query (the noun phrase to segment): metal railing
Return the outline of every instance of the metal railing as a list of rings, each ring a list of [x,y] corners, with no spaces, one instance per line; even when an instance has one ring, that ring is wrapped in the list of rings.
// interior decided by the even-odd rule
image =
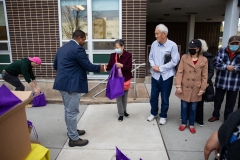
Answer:
[[[133,60],[132,61],[133,64],[132,64],[134,67],[131,72],[134,72],[134,81],[130,83],[134,84],[134,100],[136,100],[136,73],[137,69],[139,69],[141,67],[146,65],[146,63],[138,64],[135,63],[136,60],[135,59]],[[106,82],[108,79],[108,77],[106,78],[98,83],[98,84],[91,88],[88,92],[92,91],[94,89],[101,84],[106,83],[108,82]],[[104,88],[104,89],[95,94],[92,98],[94,98],[106,90],[106,88]],[[53,63],[41,63],[41,65],[53,65]],[[7,65],[12,63],[1,63],[1,65]],[[83,94],[81,94],[81,96],[85,95],[85,93]],[[41,82],[44,82],[42,79]],[[49,79],[48,82],[50,82]],[[22,79],[21,81],[23,81]]]
[[[133,66],[134,64],[134,69],[130,72],[134,72],[134,82],[130,82],[134,84],[134,100],[136,100],[136,74],[137,68],[138,70],[141,66],[145,66],[146,64],[147,63],[137,64],[134,63]],[[106,90],[106,88],[103,89],[97,93],[91,98],[93,98],[97,96]],[[105,82],[108,78],[104,80],[103,83],[108,83],[106,82]],[[100,85],[99,83],[98,85]]]

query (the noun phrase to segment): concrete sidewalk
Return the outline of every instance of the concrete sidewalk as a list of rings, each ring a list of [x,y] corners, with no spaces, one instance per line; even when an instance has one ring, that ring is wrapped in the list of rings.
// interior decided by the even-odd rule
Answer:
[[[67,146],[68,141],[64,119],[64,108],[62,104],[49,104],[45,107],[37,108],[27,108],[27,118],[32,121],[36,128],[42,145],[50,149],[51,159],[66,160],[78,159],[83,160],[110,160],[115,151],[115,145],[132,159],[130,160],[139,160],[140,157],[144,160],[163,160],[167,159],[176,160],[200,160],[204,159],[203,151],[205,143],[209,137],[223,122],[222,115],[223,111],[221,111],[221,115],[220,120],[212,123],[208,122],[207,119],[210,118],[213,110],[213,103],[205,103],[205,115],[204,128],[195,123],[197,134],[191,134],[188,129],[182,132],[178,130],[180,123],[180,100],[174,95],[175,91],[175,87],[173,87],[170,99],[170,105],[167,124],[163,126],[158,126],[158,120],[151,122],[147,122],[147,118],[150,110],[150,103],[128,103],[128,111],[130,115],[130,118],[124,118],[124,122],[117,122],[118,115],[117,112],[116,104],[110,104],[92,105],[88,106],[84,105],[80,105],[81,114],[79,117],[80,120],[78,124],[79,129],[85,129],[87,134],[81,137],[89,140],[90,142],[86,147],[75,147],[71,148]],[[146,85],[146,86],[150,92],[150,85]],[[213,153],[209,159],[214,159]],[[224,109],[225,101],[221,109]],[[33,133],[31,138],[34,139]]]
[[[148,114],[149,106],[143,103],[144,104],[129,104],[128,107],[129,118],[124,118],[123,122],[118,122],[118,116],[117,111],[116,104],[102,105],[90,105],[86,110],[83,116],[78,124],[78,128],[86,130],[86,134],[80,138],[89,139],[89,144],[84,147],[69,147],[67,142],[64,147],[57,159],[58,160],[75,159],[79,158],[85,160],[95,160],[99,159],[106,160],[111,160],[111,158],[115,152],[115,145],[125,154],[131,159],[139,160],[141,158],[144,160],[150,159],[155,159],[155,157],[159,157],[159,160],[166,160],[168,159],[166,151],[161,137],[159,131],[156,121],[148,123],[145,118]]]

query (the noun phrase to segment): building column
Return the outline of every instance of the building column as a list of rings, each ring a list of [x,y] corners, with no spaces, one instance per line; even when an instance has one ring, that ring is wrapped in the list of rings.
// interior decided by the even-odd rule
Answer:
[[[226,47],[228,45],[228,41],[230,37],[237,34],[238,29],[238,25],[240,9],[238,6],[238,0],[227,0],[225,12],[224,27],[223,38],[222,43],[222,47]]]
[[[188,53],[188,45],[191,40],[194,39],[195,24],[195,15],[190,15],[189,17],[188,15],[188,19],[187,34],[187,44],[186,42],[187,46],[186,49],[186,53]]]

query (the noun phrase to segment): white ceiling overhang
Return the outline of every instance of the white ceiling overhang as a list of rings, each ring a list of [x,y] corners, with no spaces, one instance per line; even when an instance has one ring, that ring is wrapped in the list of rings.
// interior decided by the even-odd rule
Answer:
[[[222,22],[224,19],[225,10],[226,6],[226,0],[148,0],[147,5],[147,21],[150,22],[186,22],[188,21],[188,15],[193,14],[195,14],[195,18],[196,22]],[[176,8],[180,8],[181,9],[176,9]]]

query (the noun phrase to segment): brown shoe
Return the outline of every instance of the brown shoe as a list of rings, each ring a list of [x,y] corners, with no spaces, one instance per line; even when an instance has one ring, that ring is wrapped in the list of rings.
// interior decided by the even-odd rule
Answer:
[[[213,122],[218,120],[220,119],[216,117],[212,117],[208,119],[209,122]]]
[[[88,140],[84,140],[79,138],[80,139],[73,141],[75,140],[69,139],[69,146],[71,147],[80,146],[84,146],[88,144]]]
[[[86,134],[85,133],[85,131],[83,130],[77,130],[79,136]],[[70,139],[69,135],[68,138]],[[68,135],[68,134],[67,133],[67,135]]]
[[[83,130],[77,130],[79,136],[86,134],[85,133],[85,131]]]

